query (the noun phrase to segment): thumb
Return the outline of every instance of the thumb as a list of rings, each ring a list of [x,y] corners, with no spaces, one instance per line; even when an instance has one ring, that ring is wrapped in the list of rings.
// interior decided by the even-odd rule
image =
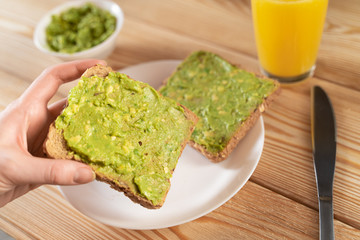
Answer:
[[[95,179],[95,174],[90,167],[84,164],[71,160],[67,160],[49,159],[32,157],[26,161],[25,160],[27,166],[24,166],[24,172],[19,175],[18,183],[29,184],[43,184],[66,185],[71,185],[82,184],[90,182]]]

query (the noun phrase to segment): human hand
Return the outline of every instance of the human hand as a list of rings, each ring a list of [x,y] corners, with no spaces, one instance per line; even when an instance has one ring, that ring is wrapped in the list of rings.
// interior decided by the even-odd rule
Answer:
[[[16,198],[44,184],[71,185],[86,183],[94,180],[95,175],[89,166],[75,161],[57,159],[57,160],[43,158],[44,156],[42,146],[50,125],[60,113],[66,101],[65,99],[48,106],[48,102],[54,96],[61,84],[74,80],[80,77],[86,69],[97,64],[101,64],[105,65],[105,62],[97,60],[82,60],[57,65],[46,69],[42,73],[20,97],[9,105],[5,110],[0,113],[0,208]]]

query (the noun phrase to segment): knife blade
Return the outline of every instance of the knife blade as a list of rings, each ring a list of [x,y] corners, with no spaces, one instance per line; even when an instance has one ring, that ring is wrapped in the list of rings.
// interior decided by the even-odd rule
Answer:
[[[334,239],[333,214],[333,183],[335,170],[336,154],[336,123],[333,108],[330,99],[322,88],[318,86],[313,86],[311,94],[311,130],[312,142],[313,158],[316,181],[317,186],[319,209],[319,233],[320,239]]]

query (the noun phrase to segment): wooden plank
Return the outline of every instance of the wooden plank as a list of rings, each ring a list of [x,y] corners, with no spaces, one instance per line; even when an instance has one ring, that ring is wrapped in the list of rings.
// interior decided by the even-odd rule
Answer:
[[[133,65],[148,61],[167,59],[183,59],[188,56],[191,52],[198,50],[205,50],[212,51],[219,54],[233,62],[234,64],[243,65],[253,71],[258,71],[258,65],[256,59],[240,53],[219,46],[210,42],[203,42],[197,39],[176,33],[177,32],[170,32],[165,29],[150,25],[144,25],[143,22],[136,20],[130,19],[125,22],[123,30],[128,34],[120,35],[117,41],[117,46],[114,52],[107,60],[109,64],[115,69],[119,69],[128,65]]]
[[[62,62],[59,59],[45,55],[36,49],[31,39],[6,32],[0,32],[0,41],[5,47],[0,48],[0,56],[1,71],[14,76],[25,81],[29,84],[47,67]],[[4,78],[2,81],[6,81]]]
[[[284,88],[281,95],[272,107],[264,116],[266,135],[263,156],[251,180],[266,187],[313,208],[317,209],[317,201],[315,177],[312,158],[310,124],[310,90],[313,85],[318,84],[326,90],[333,103],[337,125],[337,159],[334,186],[334,207],[335,217],[355,227],[360,228],[360,188],[359,165],[358,160],[360,156],[359,148],[360,142],[360,128],[357,120],[360,116],[360,106],[356,103],[360,102],[360,92],[338,86],[318,79],[313,79],[295,88]]]
[[[224,206],[203,218],[189,225],[194,232],[198,227],[209,226],[200,239],[215,239],[211,236],[217,236],[217,239],[318,239],[318,218],[317,211],[307,208],[293,201],[277,195],[270,191],[250,182],[249,181],[241,191]],[[360,233],[360,231],[335,220],[335,234],[337,239],[355,239]],[[235,235],[229,235],[235,231],[230,230],[236,225]],[[187,224],[179,226],[180,229],[186,228]]]
[[[360,63],[359,59],[360,41],[360,23],[359,19],[360,13],[360,5],[357,0],[342,0],[344,1],[329,0],[328,11],[321,45],[317,65],[316,76],[351,88],[359,90],[360,88]]]
[[[17,239],[22,238],[49,239],[168,239],[278,239],[316,239],[318,235],[318,218],[317,211],[311,209],[255,184],[249,181],[230,201],[213,212],[195,221],[167,229],[149,230],[129,230],[108,226],[93,220],[76,211],[60,194],[56,188],[51,186],[44,186],[12,202],[0,210],[0,227]],[[354,239],[360,237],[360,231],[338,221],[335,221],[335,231],[337,239]],[[28,206],[32,206],[29,211]]]

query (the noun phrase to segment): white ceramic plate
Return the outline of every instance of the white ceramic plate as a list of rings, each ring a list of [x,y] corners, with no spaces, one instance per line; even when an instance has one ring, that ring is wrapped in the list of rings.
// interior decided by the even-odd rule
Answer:
[[[155,210],[150,210],[134,203],[122,194],[110,188],[107,184],[96,181],[88,184],[76,186],[61,186],[60,189],[65,198],[77,209],[84,214],[96,220],[106,224],[118,227],[132,229],[155,229],[168,227],[181,224],[198,218],[212,211],[222,205],[238,192],[251,176],[257,165],[262,152],[264,141],[264,126],[262,116],[228,158],[220,163],[212,163],[188,145],[184,150],[171,180],[171,187],[165,203],[161,209]],[[167,78],[180,62],[176,60],[164,60],[146,63],[119,70],[133,78],[148,83],[157,89],[162,84],[163,80]]]

